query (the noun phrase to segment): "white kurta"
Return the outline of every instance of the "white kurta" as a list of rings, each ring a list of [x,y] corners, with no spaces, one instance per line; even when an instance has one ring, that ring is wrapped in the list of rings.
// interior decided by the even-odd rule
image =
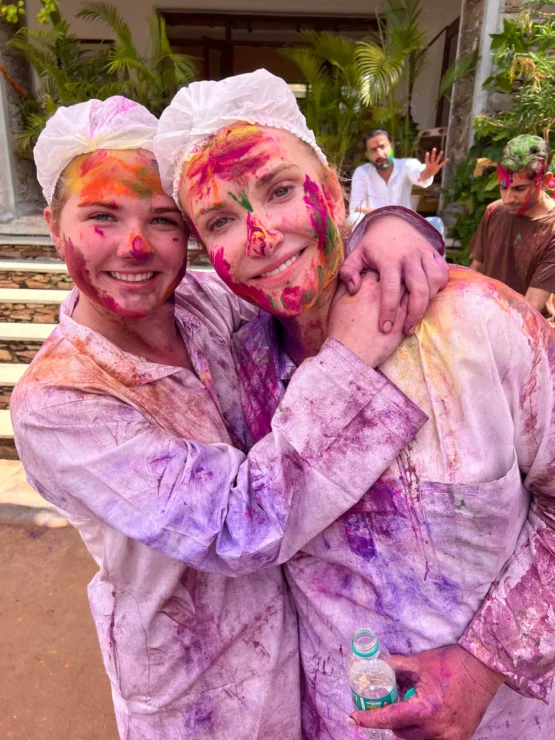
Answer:
[[[369,163],[358,167],[353,174],[349,209],[351,217],[359,219],[360,214],[356,212],[361,208],[379,208],[385,206],[403,206],[407,208],[411,208],[410,196],[414,185],[424,188],[431,186],[434,178],[432,177],[420,182],[419,179],[422,172],[425,168],[424,164],[413,158],[406,159],[394,159],[393,171],[388,182],[384,180],[373,165]]]

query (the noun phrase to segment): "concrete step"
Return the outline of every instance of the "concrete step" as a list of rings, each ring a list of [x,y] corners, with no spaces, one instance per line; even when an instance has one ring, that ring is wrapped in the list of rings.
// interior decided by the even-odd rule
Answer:
[[[0,363],[0,386],[14,386],[21,378],[28,366],[28,365],[21,363],[16,364],[8,363]]]
[[[0,288],[0,303],[35,304],[61,304],[69,294],[70,291],[58,290],[19,289],[7,288]]]
[[[3,409],[0,412],[0,439],[14,439],[14,433],[9,410]]]
[[[11,341],[34,342],[39,341],[43,342],[55,328],[56,324],[39,324],[20,322],[0,322],[0,341]]]
[[[60,260],[45,261],[33,260],[0,260],[0,272],[4,271],[8,272],[55,273],[67,274],[67,267],[66,263]]]

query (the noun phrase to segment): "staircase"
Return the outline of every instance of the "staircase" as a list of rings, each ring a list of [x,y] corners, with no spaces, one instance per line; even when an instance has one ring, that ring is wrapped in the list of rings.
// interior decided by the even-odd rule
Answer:
[[[0,235],[0,520],[53,527],[67,525],[67,520],[61,516],[29,486],[17,454],[9,410],[11,392],[33,358],[58,321],[60,305],[73,285],[64,263],[58,258],[50,238],[45,236]]]

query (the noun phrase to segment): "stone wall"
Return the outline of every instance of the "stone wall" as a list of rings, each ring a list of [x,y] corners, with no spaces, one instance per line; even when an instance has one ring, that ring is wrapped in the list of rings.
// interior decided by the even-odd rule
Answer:
[[[11,323],[24,322],[41,324],[54,323],[58,323],[60,304],[45,305],[41,304],[10,303],[4,302],[0,304],[0,322],[7,322]]]
[[[59,257],[53,244],[35,245],[0,244],[0,259],[12,259],[16,260],[25,259],[29,259],[49,261],[54,259],[59,260]]]
[[[14,386],[0,386],[0,410],[4,410],[9,408],[9,400]]]
[[[33,359],[39,350],[43,343],[42,341],[16,341],[0,340],[0,362],[29,364]]]
[[[4,271],[0,270],[0,288],[10,288],[15,289],[19,288],[28,289],[41,289],[45,290],[50,289],[71,290],[74,286],[73,282],[67,273],[36,273],[30,272]]]
[[[15,445],[15,440],[8,440],[0,439],[0,459],[16,460],[19,459]]]

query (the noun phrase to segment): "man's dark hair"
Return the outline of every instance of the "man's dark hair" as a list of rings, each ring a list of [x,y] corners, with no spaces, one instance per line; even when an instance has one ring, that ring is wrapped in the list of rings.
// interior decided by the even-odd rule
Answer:
[[[516,137],[509,141],[503,150],[499,163],[502,168],[511,173],[524,172],[529,175],[530,179],[536,179],[541,173],[542,177],[549,170],[552,159],[552,153],[548,145],[541,137],[527,134]]]
[[[364,141],[365,145],[369,139],[373,138],[379,135],[385,135],[391,142],[391,137],[387,130],[380,128],[375,128],[377,129],[372,129],[366,133],[364,137]]]

